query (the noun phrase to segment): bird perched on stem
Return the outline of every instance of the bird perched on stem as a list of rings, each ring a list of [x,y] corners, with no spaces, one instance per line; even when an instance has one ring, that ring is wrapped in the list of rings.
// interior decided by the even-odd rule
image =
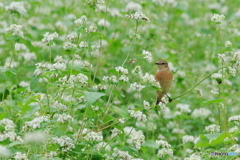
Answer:
[[[173,77],[173,76],[170,70],[169,71],[168,63],[166,61],[160,60],[155,63],[158,67],[158,70],[155,76],[156,82],[157,80],[160,84],[161,88],[161,90],[156,91],[157,96],[157,100],[156,104],[159,104],[159,102],[163,102],[162,99],[162,97],[166,94],[168,96],[170,103],[171,101],[171,99],[167,94],[169,91],[172,83]]]

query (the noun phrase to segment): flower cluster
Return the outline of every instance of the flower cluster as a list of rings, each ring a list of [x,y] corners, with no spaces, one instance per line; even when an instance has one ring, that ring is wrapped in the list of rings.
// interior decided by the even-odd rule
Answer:
[[[221,84],[222,83],[223,75],[220,73],[214,73],[213,75],[212,73],[212,78],[216,80],[218,84]]]
[[[78,84],[78,83],[82,85],[83,87],[86,86],[87,86],[88,77],[85,75],[81,73],[80,73],[76,75],[75,75],[65,76],[61,78],[59,78],[59,82],[62,82],[64,84],[72,84],[70,85]]]
[[[137,20],[141,20],[146,22],[150,22],[149,18],[145,16],[146,15],[141,12],[135,12],[134,14],[126,15],[127,18]]]
[[[141,146],[145,141],[145,137],[142,131],[141,130],[137,131],[132,127],[126,127],[122,130],[124,130],[124,133],[127,137],[127,143],[128,143],[132,145],[138,150],[140,150]]]
[[[78,19],[73,22],[78,26],[78,27],[86,23],[87,19],[88,18],[84,15],[82,16],[80,16],[82,17]]]
[[[189,113],[192,111],[189,109],[189,105],[187,104],[178,104],[177,103],[176,108],[181,109],[179,110],[183,113]]]
[[[66,111],[68,109],[66,105],[63,104],[58,102],[59,101],[54,101],[52,105],[50,106],[57,109],[60,111]]]
[[[91,131],[85,128],[84,130],[83,128],[82,134],[84,134],[83,140],[84,139],[90,141],[95,141],[99,142],[103,141],[103,137],[102,132],[97,132]]]
[[[37,129],[35,128],[40,128],[40,124],[43,122],[47,121],[50,119],[46,116],[42,116],[35,118],[31,121],[26,122],[24,126],[22,127],[23,131],[25,131],[29,129],[27,128]]]
[[[22,26],[21,25],[14,24],[10,25],[10,27],[5,30],[10,33],[14,36],[18,36],[22,38],[25,37],[23,35]]]
[[[27,11],[24,6],[24,2],[11,2],[10,5],[5,7],[6,10],[8,11],[17,12],[21,14],[23,14],[27,12]]]
[[[206,118],[210,116],[209,115],[213,114],[212,113],[209,109],[204,108],[200,108],[198,109],[194,109],[194,110],[191,115],[191,116],[195,118],[200,118],[198,117],[202,118]]]
[[[70,121],[73,121],[73,118],[69,115],[64,113],[62,114],[55,114],[54,117],[57,118],[57,121],[62,123]]]
[[[15,125],[12,120],[5,118],[1,120],[0,121],[0,126],[5,125],[5,127],[4,127],[6,131],[14,131],[15,127]]]
[[[220,126],[213,124],[212,125],[206,126],[205,125],[205,130],[208,132],[213,133],[220,132]]]
[[[220,24],[225,18],[225,16],[223,15],[218,14],[214,14],[212,18],[211,17],[211,21],[216,22],[214,23]]]
[[[65,42],[63,46],[63,49],[67,51],[73,50],[77,48],[77,45],[73,43],[69,42]]]
[[[193,136],[187,135],[186,135],[182,137],[183,144],[185,144],[189,142],[194,142],[194,140],[195,140]]]
[[[123,74],[128,74],[128,69],[126,69],[120,66],[116,67],[115,68],[115,69],[118,73]]]
[[[148,62],[152,62],[153,61],[152,54],[151,52],[144,50],[143,50],[142,54],[144,57],[143,58]]]
[[[64,136],[60,136],[62,137],[53,137],[52,139],[52,143],[59,144],[59,145],[61,148],[63,152],[67,152],[73,149],[74,147],[75,149],[75,144],[74,146],[73,141],[70,137]]]
[[[131,84],[130,85],[130,90],[133,91],[137,91],[139,92],[144,88],[146,87],[142,85],[135,82]]]
[[[170,148],[171,146],[167,141],[161,140],[156,140],[156,144],[160,147],[166,148]]]
[[[57,38],[58,36],[59,35],[55,32],[51,34],[48,32],[44,34],[44,39],[43,37],[42,42],[46,44],[48,46],[52,45],[53,43],[54,38]]]
[[[129,110],[128,111],[130,114],[130,116],[138,121],[146,122],[147,121],[146,117],[145,113],[144,115],[141,111],[137,111]]]

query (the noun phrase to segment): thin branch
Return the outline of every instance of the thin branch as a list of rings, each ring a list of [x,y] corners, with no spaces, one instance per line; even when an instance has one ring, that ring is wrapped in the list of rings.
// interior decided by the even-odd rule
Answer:
[[[191,88],[191,89],[184,93],[178,96],[171,99],[171,101],[172,101],[185,95],[192,91],[194,89],[201,83],[208,78],[213,74],[222,69],[226,68],[228,67],[222,67],[218,69],[213,72],[200,81]]]

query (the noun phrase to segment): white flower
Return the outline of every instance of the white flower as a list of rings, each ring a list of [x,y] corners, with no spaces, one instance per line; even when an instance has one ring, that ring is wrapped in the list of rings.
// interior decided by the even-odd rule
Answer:
[[[101,142],[97,144],[96,143],[95,147],[97,151],[101,151],[99,150],[104,149],[106,151],[110,151],[111,149],[112,148],[108,145],[109,144],[105,142]]]
[[[144,108],[145,109],[150,109],[150,103],[149,102],[144,100],[143,102]]]
[[[170,148],[171,146],[167,141],[161,140],[156,140],[156,144],[159,146],[160,146],[164,148]]]
[[[25,44],[17,43],[15,43],[15,50],[18,51],[23,50],[27,50],[27,46],[26,48]]]
[[[10,150],[4,146],[0,145],[0,157],[4,158],[2,159],[9,157],[11,154]]]
[[[98,22],[98,25],[104,27],[108,28],[109,26],[110,28],[110,23],[108,21],[104,19],[100,19]]]
[[[214,78],[220,85],[222,82],[222,80],[224,76],[220,73],[215,73],[213,74],[212,75],[213,80]]]
[[[78,19],[73,22],[78,26],[78,27],[86,23],[87,19],[88,18],[84,15],[82,16],[80,16],[82,17]]]
[[[108,89],[107,88],[107,86],[106,85],[98,84],[99,85],[95,85],[92,87],[93,89],[99,91]]]
[[[225,54],[218,54],[218,58],[222,60],[222,61],[226,61]]]
[[[142,20],[146,22],[150,22],[149,18],[145,16],[142,12],[135,12],[134,14],[126,15],[127,18],[137,20]]]
[[[228,121],[230,122],[231,121],[240,121],[240,115],[235,115],[237,116],[233,116],[229,117]]]
[[[203,159],[199,156],[195,154],[191,154],[193,155],[189,155],[191,156],[189,157],[184,158],[184,160],[201,160]]]
[[[24,87],[29,87],[30,85],[30,83],[25,81],[21,81],[19,84],[19,86]]]
[[[133,157],[130,155],[129,155],[128,151],[122,151],[116,148],[112,149],[115,151],[113,152],[112,156],[122,160],[133,160]]]
[[[119,81],[128,82],[129,80],[129,79],[126,75],[122,75],[119,77]]]
[[[137,74],[141,74],[142,72],[141,66],[136,66],[132,71],[132,73]]]
[[[28,160],[27,155],[25,153],[17,152],[16,153],[15,157],[14,155],[15,160]]]
[[[9,11],[15,11],[21,14],[23,14],[27,12],[27,11],[24,7],[24,2],[11,2],[10,5],[5,7],[6,10]]]
[[[113,75],[110,77],[109,76],[109,81],[113,83],[118,83],[117,77]]]
[[[237,126],[234,127],[229,129],[230,134],[231,133],[234,132],[237,132],[239,130]]]
[[[84,41],[81,41],[79,45],[80,48],[87,48],[88,47],[88,43]]]
[[[183,144],[185,144],[189,142],[194,142],[194,137],[192,136],[186,135],[182,137]]]
[[[98,111],[99,109],[99,107],[97,106],[91,106],[91,107],[93,111]]]
[[[8,32],[13,34],[11,35],[22,37],[23,39],[24,36],[23,35],[22,26],[21,25],[13,24],[8,28],[5,30]]]
[[[232,43],[230,41],[226,41],[225,44],[226,47],[232,47]]]
[[[118,121],[121,123],[125,123],[125,119],[124,118],[120,118]]]
[[[77,74],[79,75],[70,75],[69,80],[68,78],[68,83],[72,84],[77,83],[79,83],[83,85],[84,86],[88,85],[87,84],[88,77],[85,75],[81,73]]]
[[[211,17],[211,21],[215,22],[216,23],[221,23],[225,18],[225,16],[224,15],[214,14],[212,18]]]
[[[115,66],[115,70],[119,73],[124,74],[128,74],[128,69],[126,69],[120,66],[116,67]]]
[[[191,115],[193,118],[200,118],[198,117],[202,118],[200,117],[205,118],[206,118],[210,116],[212,113],[209,109],[204,108],[200,108],[198,109],[194,109],[194,110]]]
[[[51,34],[48,32],[44,34],[44,38],[42,40],[43,43],[46,43],[46,45],[51,45],[53,43],[53,39],[58,37],[58,34],[55,32]]]
[[[83,61],[81,64],[82,66],[88,69],[91,69],[92,68],[92,64],[91,64],[87,61]]]
[[[173,150],[171,149],[165,148],[161,148],[163,149],[158,150],[157,156],[160,158],[162,158],[167,155],[172,156],[173,156]]]
[[[230,67],[228,68],[231,75],[231,76],[235,77],[236,75],[236,69],[232,67]]]
[[[142,131],[141,130],[137,131],[132,127],[126,127],[122,130],[124,130],[124,134],[128,136],[126,142],[127,140],[127,143],[132,145],[138,150],[140,150],[141,146],[145,141],[145,137]]]
[[[189,109],[189,105],[187,104],[178,104],[177,103],[176,108],[179,108],[182,113],[189,113],[192,111]]]
[[[146,87],[142,85],[135,82],[132,84],[130,84],[130,90],[135,91],[139,91],[139,92],[144,88]]]
[[[182,134],[186,134],[185,133],[184,129],[174,128],[172,131],[172,133]]]
[[[153,58],[152,57],[152,53],[148,51],[143,50],[142,54],[144,57],[143,58],[148,62],[152,62]]]
[[[52,107],[58,109],[60,111],[66,111],[68,109],[67,106],[57,101],[53,101],[55,102],[49,107]]]
[[[75,145],[71,142],[73,141],[70,137],[64,136],[60,136],[62,137],[57,138],[59,137],[53,137],[52,139],[52,143],[54,143],[59,144],[59,145],[61,148],[63,152],[67,152],[71,150],[73,149],[71,148],[75,148]]]
[[[54,117],[56,117],[58,122],[64,123],[65,122],[69,121],[73,121],[73,118],[71,116],[64,113],[62,114],[55,114]]]
[[[126,10],[132,12],[133,11],[138,12],[136,11],[141,11],[142,10],[142,6],[138,3],[132,2],[132,1],[128,3],[126,7]]]
[[[67,35],[67,39],[71,41],[75,41],[75,36],[71,34],[69,35]]]
[[[70,42],[65,42],[63,46],[63,49],[67,51],[69,51],[75,49],[76,49],[77,45]]]
[[[55,63],[51,66],[54,67],[50,70],[60,70],[64,71],[66,68],[66,64],[57,62],[58,63]]]
[[[122,133],[122,131],[115,128],[112,130],[111,129],[112,135],[111,133],[111,138],[113,138]]]
[[[131,117],[134,118],[138,121],[146,122],[147,121],[146,117],[145,113],[144,115],[141,111],[137,111],[129,110],[127,111],[129,112]]]
[[[212,125],[206,126],[205,125],[205,130],[208,132],[215,133],[216,132],[220,132],[220,126],[213,124]]]
[[[88,33],[97,32],[97,28],[94,26],[90,26],[90,27],[85,29],[86,33]]]
[[[101,130],[100,132],[88,131],[87,131],[86,135],[82,138],[89,141],[95,141],[99,142],[103,141],[103,136]]]
[[[3,125],[5,125],[5,127],[4,127],[6,131],[14,131],[15,127],[16,126],[12,120],[5,118],[1,120],[0,121],[0,126]]]
[[[30,127],[34,129],[39,128],[40,128],[40,124],[45,121],[48,121],[48,117],[46,116],[42,116],[35,118],[31,121],[26,122],[24,126],[23,127],[24,132],[26,130]]]
[[[36,132],[27,133],[25,134],[23,139],[25,143],[42,143],[46,142],[47,138],[47,134],[42,131],[34,131]]]

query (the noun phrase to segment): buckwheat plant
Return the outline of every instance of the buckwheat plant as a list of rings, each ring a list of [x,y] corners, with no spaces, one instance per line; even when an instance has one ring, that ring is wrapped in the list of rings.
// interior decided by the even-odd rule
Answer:
[[[172,0],[130,1],[80,0],[36,1],[13,1],[9,0],[0,2],[0,81],[0,159],[6,160],[59,159],[65,160],[76,159],[86,160],[99,159],[133,160],[156,159],[168,160],[177,159],[226,159],[226,156],[211,156],[210,152],[229,153],[235,153],[227,159],[235,159],[240,158],[239,143],[239,112],[239,73],[240,59],[239,42],[240,30],[238,26],[240,1],[180,1]],[[169,93],[163,97],[162,101],[156,106],[156,91],[160,91],[160,84],[156,81],[154,76],[157,70],[155,63],[160,59],[169,62],[169,67],[174,77]]]

